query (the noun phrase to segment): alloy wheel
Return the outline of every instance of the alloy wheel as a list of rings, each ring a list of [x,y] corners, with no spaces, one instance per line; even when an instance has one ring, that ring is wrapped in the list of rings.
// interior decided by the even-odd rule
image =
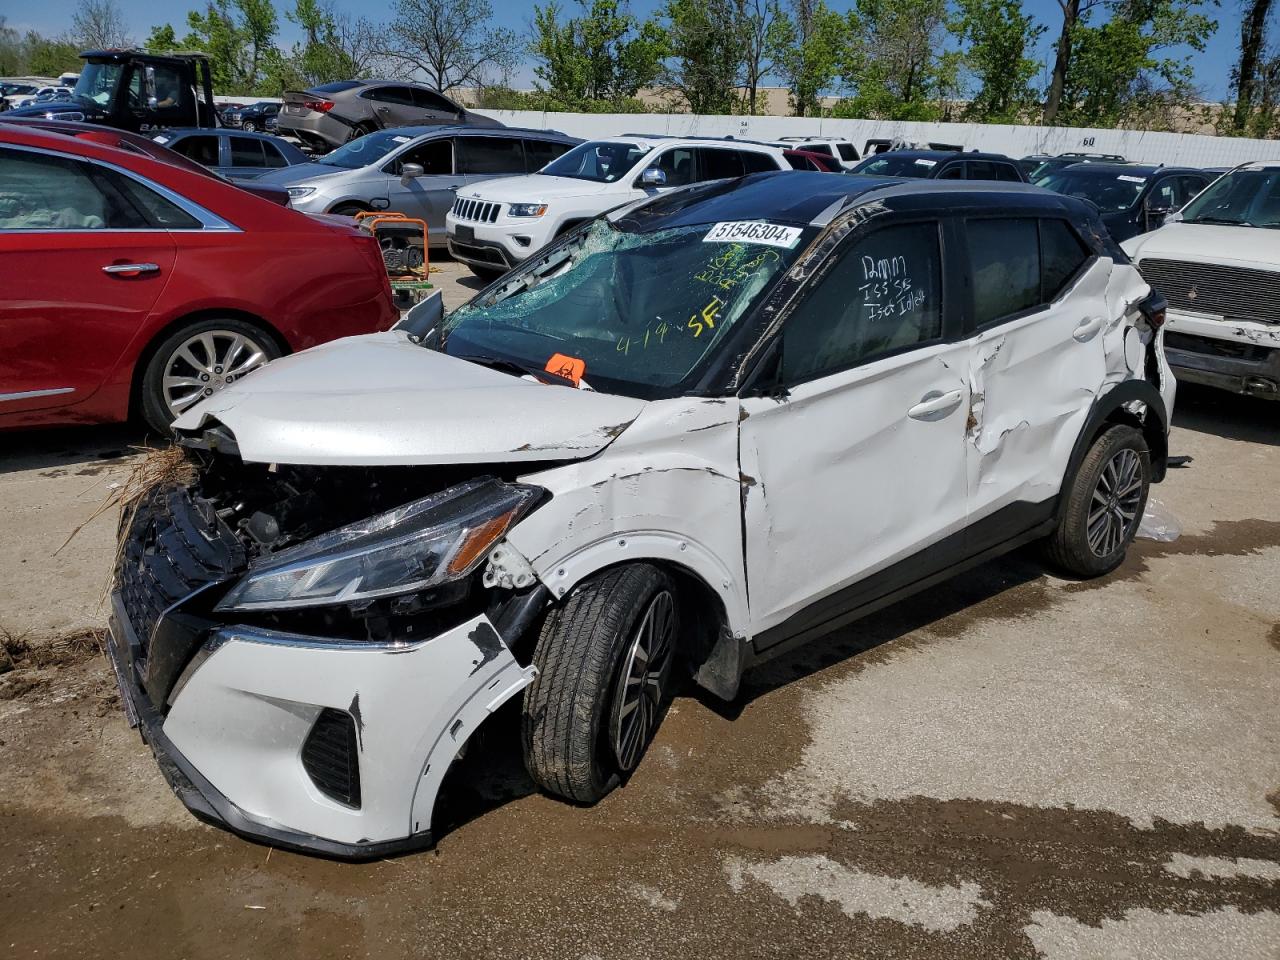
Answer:
[[[636,766],[657,725],[674,645],[676,623],[674,599],[670,591],[662,590],[653,597],[639,621],[625,655],[614,701],[614,709],[610,727],[612,746],[619,767],[624,771],[631,771]]]
[[[219,391],[267,362],[269,356],[262,343],[242,333],[230,330],[214,330],[199,332],[183,342],[170,356],[162,381],[164,400],[171,414],[175,418],[194,403]]]
[[[1139,454],[1132,449],[1126,448],[1118,451],[1103,468],[1093,492],[1087,522],[1087,541],[1092,552],[1099,557],[1109,557],[1126,542],[1139,521],[1137,514],[1143,491],[1142,469]]]

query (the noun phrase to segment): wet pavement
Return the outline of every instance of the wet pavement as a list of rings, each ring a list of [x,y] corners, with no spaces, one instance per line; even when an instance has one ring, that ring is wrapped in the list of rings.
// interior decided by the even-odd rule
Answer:
[[[48,644],[102,620],[92,605],[111,559],[111,517],[97,518],[54,558],[49,555],[90,514],[128,462],[129,428],[8,435],[0,461],[0,523],[12,548],[0,556],[0,629],[21,616],[29,650],[0,681],[0,947],[14,957],[674,957],[1139,958],[1280,958],[1280,500],[1280,406],[1184,389],[1170,447],[1183,460],[1154,494],[1183,530],[1174,542],[1139,541],[1123,568],[1101,581],[1077,583],[1046,575],[1031,551],[989,564],[749,674],[740,699],[729,706],[690,691],[676,699],[646,759],[630,783],[594,808],[576,808],[537,793],[520,766],[516,710],[503,710],[453,777],[442,836],[435,851],[355,866],[273,851],[193,821],[167,789],[146,748],[123,722],[107,666],[90,642]]]

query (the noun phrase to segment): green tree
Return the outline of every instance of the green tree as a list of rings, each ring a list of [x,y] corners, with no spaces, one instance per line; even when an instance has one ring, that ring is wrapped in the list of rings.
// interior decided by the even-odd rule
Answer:
[[[1245,132],[1254,104],[1266,66],[1262,59],[1262,52],[1265,48],[1269,14],[1272,6],[1272,0],[1247,0],[1247,7],[1242,18],[1239,61],[1231,73],[1237,99],[1231,111],[1230,131],[1238,135]]]
[[[57,77],[66,72],[78,73],[84,63],[79,58],[80,47],[69,40],[46,38],[33,31],[29,31],[26,35],[24,43],[25,51],[25,73],[35,76]]]
[[[562,109],[610,109],[635,97],[641,89],[657,82],[669,49],[665,32],[654,20],[639,21],[617,0],[580,0],[583,15],[560,22],[561,7],[553,0],[544,7],[534,7],[533,34],[529,49],[534,59],[539,92]]]
[[[171,24],[166,23],[161,25],[153,26],[143,45],[148,52],[159,54],[167,53],[178,49],[179,45],[175,30]]]
[[[959,56],[941,53],[946,29],[946,0],[858,0],[848,17],[849,42],[842,58],[840,74],[853,93],[837,106],[841,115],[900,120],[932,120],[941,118],[948,100],[957,90]]]
[[[729,114],[737,104],[736,88],[741,81],[744,68],[742,27],[733,0],[669,0],[663,10],[672,62],[666,73],[667,85],[680,94],[692,112],[699,114]]]
[[[784,28],[779,0],[733,0],[736,20],[742,51],[742,81],[741,112],[752,115],[756,113],[760,104],[760,87],[764,78],[774,70],[773,56],[780,47]]]
[[[964,112],[964,118],[984,122],[1013,123],[1025,118],[1038,104],[1038,94],[1033,85],[1040,64],[1030,55],[1046,29],[1023,11],[1020,0],[956,0],[950,29],[963,46],[961,65],[978,86]]]
[[[11,76],[20,74],[23,70],[25,63],[25,53],[20,32],[9,26],[5,15],[0,15],[0,76]]]
[[[788,87],[791,105],[795,116],[812,116],[820,113],[822,97],[833,87],[848,49],[849,33],[847,20],[828,8],[822,0],[791,0],[789,13],[779,15],[771,38],[774,69]]]
[[[188,11],[187,21],[189,32],[181,42],[184,47],[201,50],[209,54],[214,93],[222,94],[244,94],[249,92],[239,59],[246,39],[235,21],[230,0],[207,0],[204,10]]]

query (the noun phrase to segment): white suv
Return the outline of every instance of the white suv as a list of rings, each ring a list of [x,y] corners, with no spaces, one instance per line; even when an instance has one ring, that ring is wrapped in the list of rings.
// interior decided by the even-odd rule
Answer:
[[[693,183],[792,168],[779,147],[722,140],[623,136],[583,143],[552,162],[536,174],[461,188],[446,220],[448,250],[455,259],[467,263],[476,275],[492,280],[572,228],[622,204]]]
[[[781,138],[778,143],[788,149],[794,149],[824,154],[833,157],[843,169],[850,170],[859,162],[860,157],[855,146],[848,140],[831,137],[822,137],[806,138],[795,136]]]
[[[273,844],[346,857],[372,858],[431,843],[436,796],[456,756],[484,760],[475,732],[505,701],[520,700],[524,764],[544,790],[581,804],[597,801],[637,769],[677,685],[687,678],[730,700],[745,669],[1018,545],[1041,539],[1051,562],[1075,576],[1100,576],[1122,563],[1153,482],[1163,478],[1174,384],[1161,354],[1159,304],[1087,203],[1021,184],[890,180],[792,172],[706,183],[610,212],[526,263],[447,316],[433,296],[391,331],[341,340],[278,360],[186,411],[175,425],[186,455],[122,522],[109,642],[124,699],[182,800],[201,817]]]
[[[1168,301],[1167,349],[1170,363],[1179,379],[1273,400],[1280,400],[1280,231],[1280,162],[1254,162],[1231,171],[1203,190],[1159,229],[1127,240],[1123,245],[1144,276]]]

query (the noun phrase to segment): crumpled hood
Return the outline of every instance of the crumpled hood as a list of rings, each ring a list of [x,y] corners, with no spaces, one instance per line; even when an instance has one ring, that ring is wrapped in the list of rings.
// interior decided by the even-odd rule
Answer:
[[[482,463],[581,459],[600,452],[637,417],[646,404],[640,400],[538,383],[441,354],[411,343],[404,332],[394,330],[335,341],[275,361],[185,412],[174,424],[180,430],[197,430],[216,419],[233,433],[245,461],[325,465],[388,465]]]
[[[594,195],[617,190],[616,184],[607,184],[571,178],[536,174],[485,181],[457,190],[458,197],[501,202],[549,202],[555,199]]]
[[[1174,222],[1125,242],[1122,246],[1126,253],[1136,261],[1149,257],[1211,263],[1221,263],[1272,270],[1280,269],[1280,230],[1221,225]]]

